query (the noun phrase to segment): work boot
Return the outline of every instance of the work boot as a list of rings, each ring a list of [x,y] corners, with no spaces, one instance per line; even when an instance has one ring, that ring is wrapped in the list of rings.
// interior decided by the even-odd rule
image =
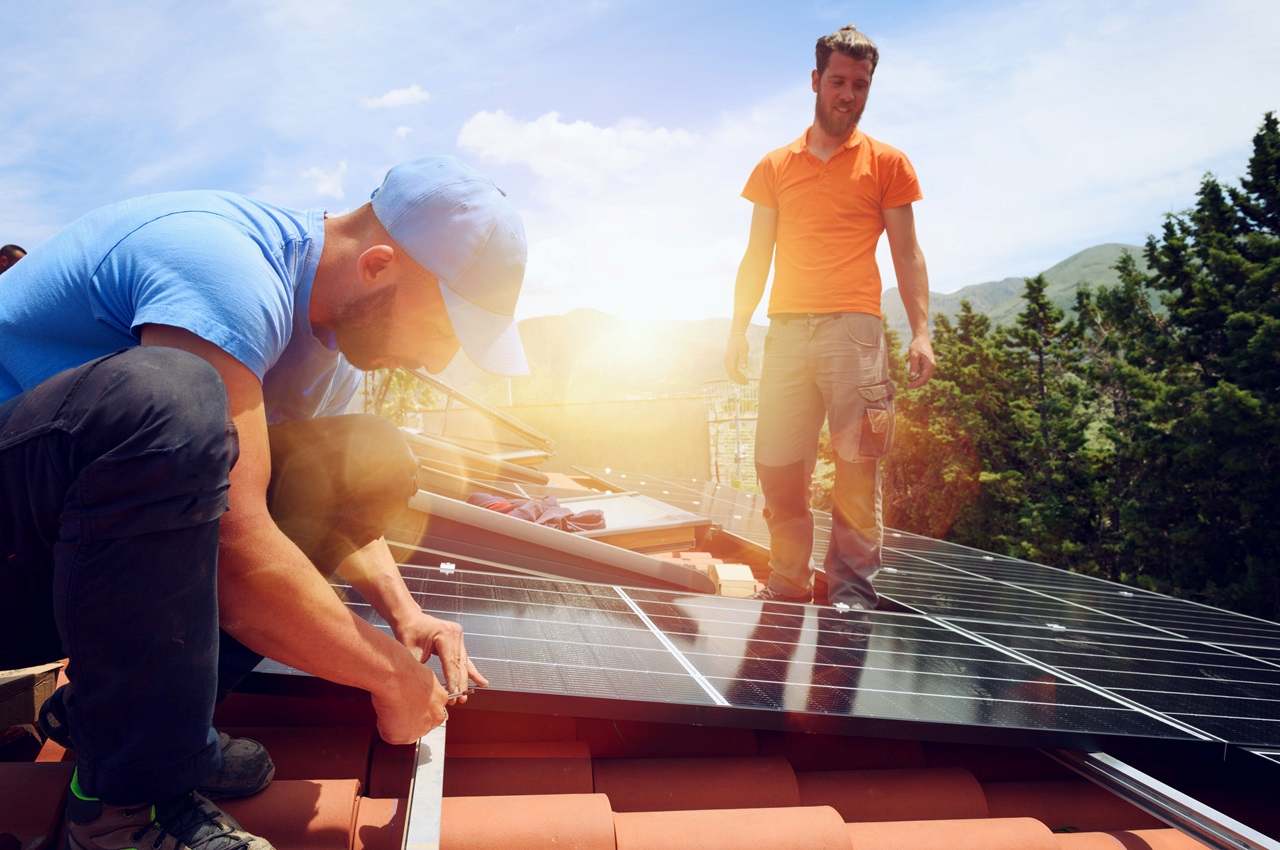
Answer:
[[[249,738],[233,738],[219,731],[218,736],[222,757],[221,768],[196,788],[199,793],[211,799],[231,799],[249,796],[266,788],[274,778],[275,767],[265,747],[257,741]],[[59,688],[42,705],[37,718],[39,727],[46,737],[67,749],[73,749],[63,701],[65,686]]]
[[[114,806],[86,796],[79,790],[77,777],[73,774],[71,793],[68,798],[64,824],[64,850],[124,850],[128,848],[159,850],[274,850],[269,841],[245,831],[236,821],[198,793],[190,792],[161,804],[132,806]]]
[[[769,602],[784,602],[802,604],[810,603],[812,599],[810,595],[796,596],[789,596],[781,594],[766,586],[752,595],[751,599]]]

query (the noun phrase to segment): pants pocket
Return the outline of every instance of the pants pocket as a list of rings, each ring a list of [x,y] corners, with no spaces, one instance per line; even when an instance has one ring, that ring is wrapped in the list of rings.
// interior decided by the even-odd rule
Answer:
[[[891,448],[894,429],[894,385],[890,380],[875,384],[859,387],[858,392],[863,403],[863,410],[859,424],[858,455],[865,458],[878,458],[884,456]]]

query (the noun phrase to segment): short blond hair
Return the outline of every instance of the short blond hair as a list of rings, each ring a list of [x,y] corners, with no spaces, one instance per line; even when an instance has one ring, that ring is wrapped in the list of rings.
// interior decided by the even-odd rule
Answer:
[[[846,25],[838,30],[817,40],[815,50],[818,75],[825,71],[832,53],[837,51],[853,59],[870,61],[873,75],[878,63],[879,56],[877,47],[873,41],[853,25]]]

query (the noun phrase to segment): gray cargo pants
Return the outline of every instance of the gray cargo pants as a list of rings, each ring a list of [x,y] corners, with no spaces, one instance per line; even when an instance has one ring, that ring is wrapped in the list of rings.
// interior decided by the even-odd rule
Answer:
[[[774,315],[766,336],[755,451],[756,468],[765,500],[764,514],[771,534],[770,589],[783,596],[805,596],[811,592],[814,525],[809,505],[809,488],[824,416],[829,423],[836,466],[830,541],[824,560],[830,601],[874,605],[878,597],[871,580],[881,566],[882,520],[880,459],[890,449],[893,433],[893,384],[889,381],[887,352],[881,318],[865,313]]]

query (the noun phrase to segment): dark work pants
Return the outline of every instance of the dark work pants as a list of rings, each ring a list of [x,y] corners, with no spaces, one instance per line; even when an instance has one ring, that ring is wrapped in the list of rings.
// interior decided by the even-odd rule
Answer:
[[[190,790],[218,767],[221,756],[210,724],[216,696],[251,669],[259,659],[218,629],[216,585],[218,519],[227,507],[228,475],[238,453],[221,380],[205,361],[178,350],[138,346],[65,371],[0,406],[0,669],[69,657],[72,686],[59,691],[76,752],[80,783],[86,792],[117,804],[153,802]],[[272,427],[273,474],[269,502],[276,520],[323,569],[332,570],[351,552],[373,540],[412,492],[414,466],[407,447],[394,426],[373,417],[352,416]]]

